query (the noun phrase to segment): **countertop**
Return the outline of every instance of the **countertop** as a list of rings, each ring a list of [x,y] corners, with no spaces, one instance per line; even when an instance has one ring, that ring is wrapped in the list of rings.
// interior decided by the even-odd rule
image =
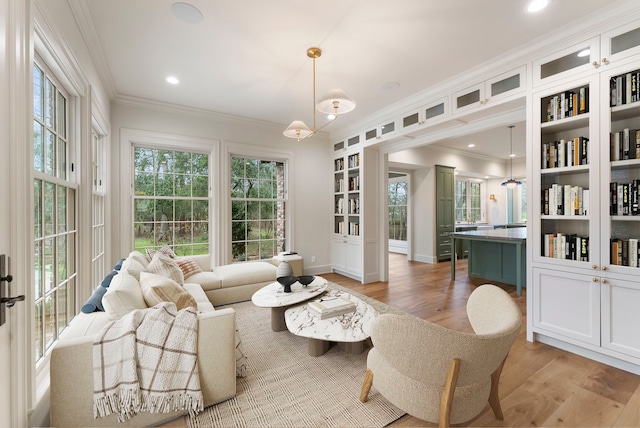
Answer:
[[[520,227],[516,228],[496,229],[488,229],[467,231],[453,232],[449,234],[455,238],[470,239],[492,239],[510,241],[522,241],[526,240],[527,231],[525,227]]]

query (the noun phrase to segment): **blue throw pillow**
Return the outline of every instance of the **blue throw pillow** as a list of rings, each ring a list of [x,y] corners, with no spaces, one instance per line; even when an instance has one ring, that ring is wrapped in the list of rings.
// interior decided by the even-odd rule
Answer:
[[[104,288],[108,288],[114,276],[118,274],[118,272],[117,270],[113,270],[104,278],[101,284],[102,287]]]
[[[127,259],[123,258],[119,260],[113,268],[113,270],[118,271],[121,269],[123,262]]]
[[[104,309],[102,303],[102,297],[108,289],[102,286],[98,286],[90,298],[84,304],[81,309],[83,313],[92,313],[97,311],[104,312]]]

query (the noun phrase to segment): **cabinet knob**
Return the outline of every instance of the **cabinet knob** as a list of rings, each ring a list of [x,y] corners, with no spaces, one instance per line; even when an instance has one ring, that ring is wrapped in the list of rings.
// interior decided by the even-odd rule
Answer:
[[[606,271],[607,270],[607,266],[602,266],[601,270],[602,268],[602,271]]]
[[[601,64],[606,65],[610,64],[609,63],[609,62],[606,58],[602,58],[601,63]]]
[[[599,279],[594,277],[593,279],[592,277],[592,282],[596,283],[600,280]]]
[[[593,61],[592,64],[595,68],[599,68],[600,65],[601,64],[596,61]]]
[[[603,280],[601,281],[603,284],[607,284],[609,282],[605,279],[601,279]]]
[[[592,269],[596,270],[597,268],[598,270],[598,266],[596,265],[592,265]]]
[[[424,121],[420,121],[419,120],[418,125],[422,125],[426,122]]]

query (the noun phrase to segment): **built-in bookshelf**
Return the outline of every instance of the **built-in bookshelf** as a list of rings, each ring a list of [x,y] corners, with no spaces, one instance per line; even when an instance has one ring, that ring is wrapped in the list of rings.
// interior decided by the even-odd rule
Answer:
[[[360,185],[361,179],[360,168],[361,152],[351,153],[334,159],[334,233],[355,236],[360,236]]]

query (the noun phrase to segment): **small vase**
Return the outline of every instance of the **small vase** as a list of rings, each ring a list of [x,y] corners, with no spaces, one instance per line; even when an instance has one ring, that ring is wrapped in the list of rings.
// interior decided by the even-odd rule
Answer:
[[[276,279],[282,277],[293,276],[293,270],[290,264],[286,261],[282,261],[278,266],[276,272]]]

